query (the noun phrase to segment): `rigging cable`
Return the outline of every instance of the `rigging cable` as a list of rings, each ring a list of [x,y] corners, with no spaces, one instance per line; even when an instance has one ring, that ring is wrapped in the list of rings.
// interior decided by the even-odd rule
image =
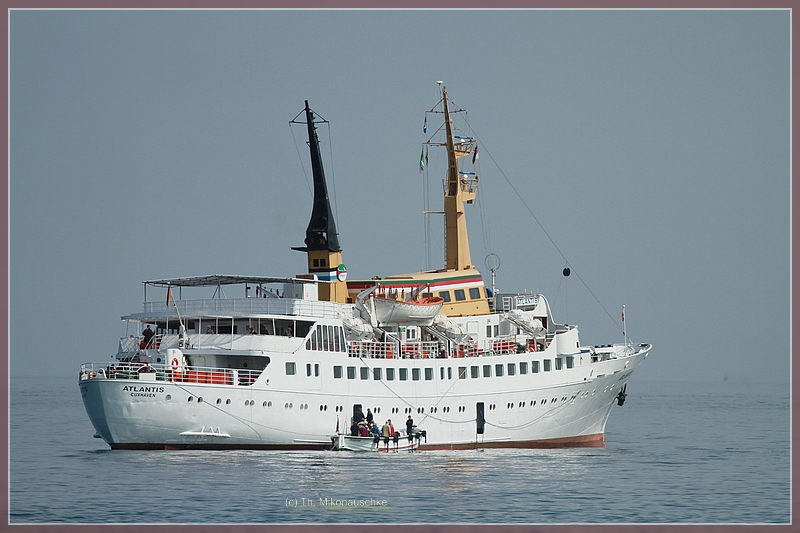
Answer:
[[[292,135],[294,143],[305,179],[310,196],[313,198],[313,192],[311,188],[309,180],[303,164],[303,160],[299,150],[295,136],[294,131],[291,126],[292,122],[290,122],[289,125]]]
[[[483,145],[486,153],[491,159],[511,188],[515,194],[546,236],[551,243],[568,265],[572,266],[572,271],[578,278],[600,306],[606,313],[615,325],[622,331],[622,327],[619,324],[594,293],[580,275],[578,271],[570,264],[568,260],[533,212],[527,203],[493,157],[482,141],[479,143]],[[477,134],[475,134],[476,141],[479,141]]]

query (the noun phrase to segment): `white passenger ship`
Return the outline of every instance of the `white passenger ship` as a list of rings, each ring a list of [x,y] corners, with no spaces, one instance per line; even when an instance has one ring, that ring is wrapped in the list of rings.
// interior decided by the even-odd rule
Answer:
[[[447,92],[443,87],[441,101],[433,111],[443,113],[448,169],[444,184],[446,263],[444,269],[348,282],[328,197],[313,114],[306,100],[305,109],[314,182],[314,203],[302,253],[307,253],[308,273],[291,277],[230,276],[220,275],[144,281],[144,311],[122,317],[134,333],[122,338],[112,362],[82,364],[78,381],[87,413],[99,436],[113,449],[330,449],[350,429],[355,408],[370,409],[379,427],[390,418],[399,433],[409,416],[425,433],[419,449],[467,449],[479,447],[521,447],[604,446],[604,428],[613,405],[624,402],[626,383],[652,347],[647,344],[580,345],[577,326],[555,323],[547,300],[540,294],[487,294],[481,275],[471,262],[464,207],[475,198],[479,177],[460,168],[458,161],[477,150],[474,138],[455,134]]]

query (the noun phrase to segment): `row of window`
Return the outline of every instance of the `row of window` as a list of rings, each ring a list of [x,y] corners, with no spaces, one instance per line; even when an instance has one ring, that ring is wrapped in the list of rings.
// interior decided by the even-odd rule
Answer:
[[[392,381],[396,379],[407,382],[409,376],[408,368],[387,368],[375,367],[371,369],[364,366],[360,367],[346,366],[347,379],[356,379],[357,373],[361,380],[381,380]],[[470,378],[512,376],[529,374],[528,362],[484,364],[483,366],[474,365],[469,368]],[[530,374],[540,373],[540,362],[542,371],[549,372],[553,369],[552,359],[545,359],[541,361],[532,361],[530,365]],[[417,368],[411,368],[411,380],[419,381],[424,370],[424,380],[433,380],[434,370],[430,366],[423,369]],[[567,356],[563,358],[556,358],[554,368],[558,370],[574,367],[574,356]],[[319,363],[306,363],[306,377],[319,377],[320,373]],[[453,379],[453,367],[440,367],[440,379]],[[333,377],[340,380],[343,376],[344,367],[336,364],[333,368]],[[296,362],[286,362],[286,375],[292,375],[296,374]],[[467,367],[458,367],[458,379],[467,379]]]
[[[523,408],[526,406],[526,401],[519,401],[518,403],[512,402],[507,403],[506,409],[510,410],[516,407]],[[578,393],[574,393],[571,397],[564,396],[559,400],[563,403],[577,399]],[[197,397],[189,396],[187,399],[190,404],[195,401],[199,404],[204,402],[203,397]],[[425,407],[416,407],[416,414],[424,414],[426,411]],[[439,412],[439,407],[433,406],[427,412],[434,414]],[[449,413],[451,408],[448,405],[441,407],[442,413]],[[255,400],[245,400],[244,406],[254,406]],[[292,409],[294,406],[292,401],[284,404],[284,409]],[[272,401],[264,401],[261,407],[272,407]],[[458,413],[466,412],[466,406],[458,405]],[[407,406],[403,411],[405,415],[412,413],[413,409]],[[309,410],[308,404],[299,404],[300,410]],[[327,405],[321,404],[318,411],[323,412],[327,411]],[[496,404],[488,404],[488,411],[496,410]],[[547,398],[540,400],[539,405],[544,406],[548,404]],[[558,403],[559,399],[554,396],[550,401],[551,405]],[[399,407],[393,407],[390,413],[395,414],[399,413]],[[537,405],[537,400],[532,400],[527,404],[532,407]],[[380,406],[372,409],[375,414],[379,414],[381,410]],[[335,406],[336,412],[343,412],[343,406]],[[222,399],[217,397],[216,404],[218,405],[222,403]],[[590,394],[587,390],[581,397],[584,398]],[[168,401],[172,399],[172,395],[167,395],[165,399]],[[230,406],[231,400],[226,399],[225,404]],[[614,387],[606,387],[606,389],[610,389]],[[592,391],[592,395],[596,391]]]
[[[480,299],[481,297],[481,292],[479,287],[473,287],[469,289],[469,295],[471,300]],[[464,289],[455,289],[453,292],[456,301],[466,301],[466,294]],[[443,299],[445,303],[452,301],[451,300],[450,291],[439,291],[438,295]]]
[[[347,350],[343,329],[341,326],[327,325],[322,325],[318,324],[312,331],[311,336],[306,341],[306,350],[321,351],[346,352]]]

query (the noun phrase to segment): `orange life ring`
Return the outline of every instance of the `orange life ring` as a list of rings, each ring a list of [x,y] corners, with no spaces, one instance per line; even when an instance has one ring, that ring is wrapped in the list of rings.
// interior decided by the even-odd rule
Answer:
[[[173,370],[177,370],[179,366],[179,361],[177,357],[173,357],[171,364]]]

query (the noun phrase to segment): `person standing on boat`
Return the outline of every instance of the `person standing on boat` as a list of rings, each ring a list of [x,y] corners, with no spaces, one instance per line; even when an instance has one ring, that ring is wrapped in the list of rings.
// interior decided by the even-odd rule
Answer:
[[[366,419],[367,423],[371,425],[372,424],[374,419],[373,414],[369,408],[367,410]]]
[[[213,334],[215,333],[211,325],[207,325],[206,334]]]
[[[154,335],[154,333],[151,328],[149,324],[148,324],[146,328],[142,333],[144,342],[144,346],[146,347],[150,344],[151,340]]]
[[[389,421],[386,421],[384,425],[382,426],[381,431],[381,436],[387,438],[392,436],[391,431],[391,427]]]
[[[414,423],[412,418],[410,414],[406,422],[407,431],[407,435],[411,435],[413,429]]]

